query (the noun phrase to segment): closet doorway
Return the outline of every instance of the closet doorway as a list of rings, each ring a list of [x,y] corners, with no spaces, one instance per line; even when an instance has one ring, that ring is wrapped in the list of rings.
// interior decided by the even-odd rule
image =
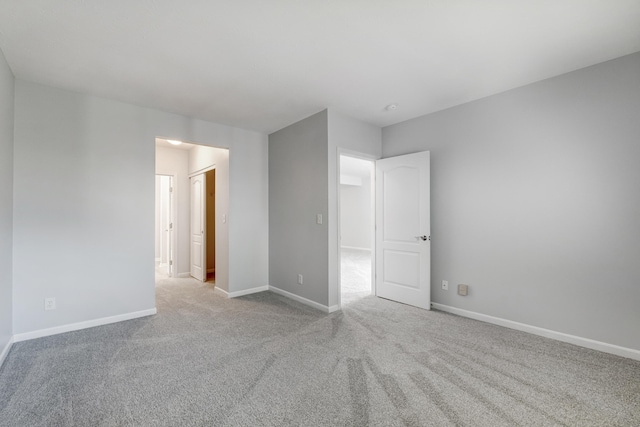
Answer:
[[[191,200],[190,241],[190,275],[196,279],[205,282],[215,282],[216,252],[216,241],[215,237],[216,231],[216,191],[216,171],[215,168],[190,176]]]

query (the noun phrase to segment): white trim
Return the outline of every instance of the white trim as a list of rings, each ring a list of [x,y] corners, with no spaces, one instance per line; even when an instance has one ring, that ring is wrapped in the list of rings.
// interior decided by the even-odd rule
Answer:
[[[281,295],[293,300],[312,307],[322,311],[326,313],[330,313],[338,310],[339,306],[335,305],[330,307],[325,305],[323,305],[303,297],[299,296],[287,291],[271,286],[269,286],[268,289],[273,292]]]
[[[169,176],[171,179],[172,196],[171,211],[171,221],[173,224],[172,231],[170,235],[171,242],[170,243],[172,249],[169,258],[173,255],[173,258],[168,261],[173,261],[170,277],[176,277],[175,271],[179,263],[178,243],[179,239],[178,232],[179,227],[178,218],[178,200],[179,196],[178,191],[178,178],[179,174],[175,171],[169,171],[162,169],[156,169],[155,176],[161,175],[162,176]],[[154,199],[154,205],[156,202]]]
[[[228,298],[233,298],[251,294],[261,292],[267,291],[271,288],[267,285],[263,286],[262,286],[244,290],[239,291],[231,292],[228,293]]]
[[[509,320],[466,310],[437,303],[432,303],[432,307],[438,310],[489,323],[509,328],[560,341],[607,353],[640,361],[640,350],[623,347],[568,334],[538,327]]]
[[[51,328],[44,329],[13,335],[13,342],[19,342],[58,334],[68,332],[95,327],[148,316],[157,314],[157,308],[150,309],[113,316],[59,326]]]
[[[176,274],[176,278],[188,278],[190,277],[190,273],[188,272],[184,272]]]
[[[14,338],[15,337],[11,336],[8,342],[5,346],[0,353],[0,366],[1,368],[14,342]]]
[[[226,291],[216,286],[214,288],[214,293],[218,293],[219,294],[225,298],[229,298],[229,293]]]
[[[370,248],[354,247],[352,246],[347,246],[343,245],[342,247],[341,245],[341,249],[362,250],[361,251],[373,252],[372,251],[372,249]]]
[[[214,164],[209,166],[208,166],[188,174],[188,178],[191,178],[198,175],[203,174],[212,170],[216,169],[216,165]]]

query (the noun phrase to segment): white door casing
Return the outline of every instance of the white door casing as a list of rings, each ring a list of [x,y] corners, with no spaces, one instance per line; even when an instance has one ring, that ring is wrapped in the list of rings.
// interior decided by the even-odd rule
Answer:
[[[430,152],[421,152],[411,154],[378,160],[376,164],[376,296],[430,310]]]
[[[200,281],[204,281],[206,274],[205,259],[206,261],[205,218],[205,208],[206,182],[204,174],[200,174],[190,177],[191,197],[190,245],[190,275]]]
[[[169,186],[168,209],[168,219],[167,232],[168,236],[167,241],[167,247],[168,259],[167,272],[169,277],[173,277],[174,273],[174,238],[175,234],[174,229],[174,223],[175,219],[173,214],[174,204],[174,181],[173,176],[169,176]]]

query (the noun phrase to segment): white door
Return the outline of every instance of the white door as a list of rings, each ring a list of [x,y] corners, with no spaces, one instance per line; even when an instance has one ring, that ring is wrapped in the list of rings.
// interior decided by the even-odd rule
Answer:
[[[174,218],[173,214],[174,200],[174,187],[173,176],[169,176],[169,183],[168,206],[168,222],[167,231],[168,229],[167,245],[168,261],[167,272],[169,277],[173,277],[173,270],[174,258],[173,254],[174,238]]]
[[[190,178],[191,194],[191,210],[190,233],[190,275],[203,282],[206,276],[205,259],[206,242],[205,237],[205,207],[206,183],[204,174],[200,174]]]
[[[376,163],[376,295],[385,298],[425,309],[430,309],[430,152],[422,152],[379,160]]]

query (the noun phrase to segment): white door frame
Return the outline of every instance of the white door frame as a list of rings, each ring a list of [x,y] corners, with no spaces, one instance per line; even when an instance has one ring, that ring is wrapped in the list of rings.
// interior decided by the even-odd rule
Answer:
[[[341,261],[342,252],[341,247],[341,186],[340,188],[341,165],[340,156],[346,156],[372,162],[374,172],[371,176],[371,212],[372,226],[370,231],[371,235],[371,294],[376,295],[376,282],[375,278],[376,266],[375,261],[376,255],[375,223],[376,225],[375,210],[375,162],[379,158],[373,155],[346,149],[338,148],[337,153],[337,187],[336,191],[337,197],[337,209],[338,213],[337,218],[337,263],[338,275],[337,279],[338,287],[338,309],[342,309],[342,301],[341,297],[342,293],[341,272],[342,272]]]
[[[173,225],[170,235],[171,242],[170,243],[171,246],[170,261],[172,261],[172,273],[170,277],[177,277],[176,271],[178,264],[178,253],[176,245],[178,241],[177,235],[178,231],[178,216],[177,212],[178,196],[177,173],[174,171],[156,170],[155,175],[170,176],[172,184],[173,203],[171,203],[171,221]]]

